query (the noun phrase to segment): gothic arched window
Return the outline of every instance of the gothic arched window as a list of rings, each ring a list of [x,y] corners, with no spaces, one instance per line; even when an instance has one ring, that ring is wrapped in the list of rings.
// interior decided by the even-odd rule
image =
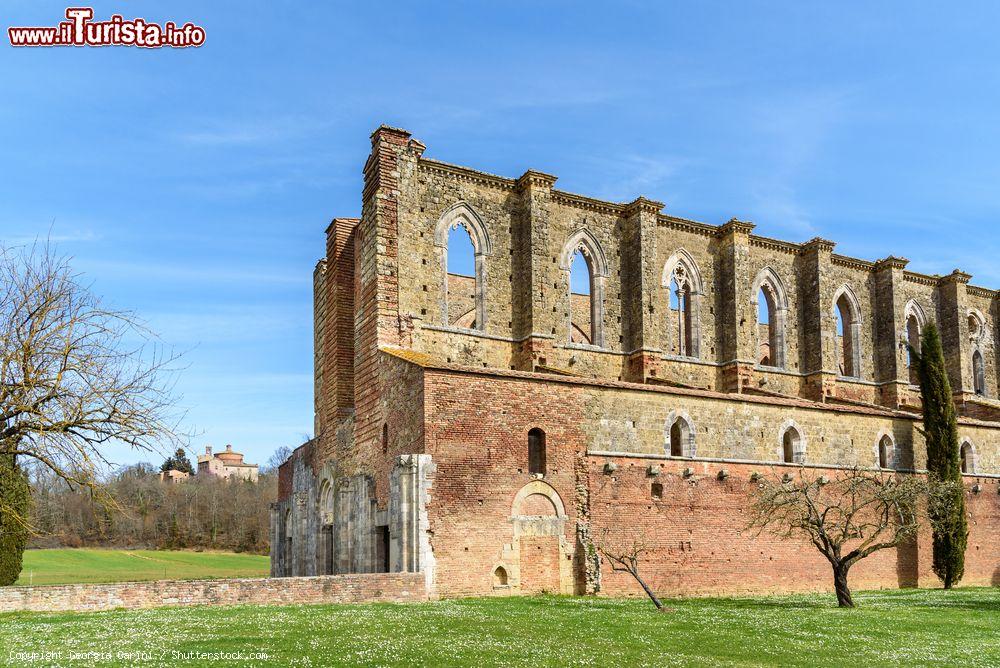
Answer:
[[[757,348],[758,354],[757,361],[762,366],[785,368],[785,324],[787,309],[787,300],[783,285],[775,272],[769,267],[762,270],[755,280],[752,288],[753,306],[757,314],[758,325],[757,329],[758,343]]]
[[[838,370],[839,374],[846,377],[861,378],[861,317],[859,304],[854,294],[849,287],[845,286],[838,291],[834,301],[834,314],[836,322],[836,346]]]
[[[602,248],[596,238],[587,229],[579,229],[571,236],[561,252],[560,267],[565,277],[567,292],[566,316],[568,340],[572,343],[582,343],[600,347],[604,347],[604,287],[608,272],[608,263]]]
[[[701,277],[696,263],[691,255],[682,249],[669,258],[664,269],[662,285],[669,290],[669,308],[667,312],[667,339],[666,348],[674,355],[697,358],[700,351],[700,308],[703,291]]]
[[[486,299],[485,258],[492,253],[492,246],[486,227],[476,212],[466,202],[459,202],[446,209],[439,219],[435,229],[435,245],[440,249],[441,257],[442,325],[485,331],[486,317]]]

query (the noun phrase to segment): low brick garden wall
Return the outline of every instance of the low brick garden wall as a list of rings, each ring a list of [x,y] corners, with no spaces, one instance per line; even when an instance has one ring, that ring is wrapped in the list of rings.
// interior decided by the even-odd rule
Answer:
[[[0,612],[31,611],[45,612],[106,610],[120,608],[130,609],[178,606],[249,604],[264,605],[378,602],[411,602],[427,600],[424,575],[420,573],[377,573],[306,577],[200,580],[174,580],[97,584],[82,584],[0,588]]]

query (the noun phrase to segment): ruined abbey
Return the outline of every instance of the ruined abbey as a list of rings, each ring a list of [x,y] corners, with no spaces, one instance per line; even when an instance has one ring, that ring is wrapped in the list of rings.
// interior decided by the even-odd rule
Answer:
[[[918,345],[922,327],[935,321],[942,335],[959,421],[970,530],[964,584],[1000,583],[1000,372],[996,342],[1000,332],[1000,292],[976,286],[959,269],[945,276],[917,274],[898,256],[871,261],[838,255],[833,241],[786,242],[757,235],[753,223],[733,219],[718,226],[677,217],[649,198],[616,204],[558,190],[553,175],[531,170],[514,179],[424,158],[425,146],[404,131],[384,126],[375,131],[364,171],[361,218],[335,218],[327,230],[326,254],[315,269],[315,438],[298,448],[280,470],[279,498],[272,508],[271,570],[274,576],[378,572],[420,572],[431,596],[533,593],[637,593],[634,581],[601,563],[592,542],[609,530],[635,532],[652,550],[642,568],[661,594],[826,589],[830,568],[810,546],[742,531],[751,475],[812,467],[830,472],[856,466],[920,475],[925,462],[919,397],[906,343]],[[880,552],[851,571],[857,587],[933,585],[928,535],[910,545]],[[456,238],[471,247],[467,271],[452,271]]]

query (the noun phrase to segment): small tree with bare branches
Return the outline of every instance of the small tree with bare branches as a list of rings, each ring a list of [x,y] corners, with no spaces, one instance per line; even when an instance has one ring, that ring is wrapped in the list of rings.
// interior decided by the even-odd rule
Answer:
[[[855,607],[847,579],[850,567],[877,551],[896,547],[915,538],[929,502],[945,493],[940,486],[932,487],[918,476],[869,471],[855,468],[843,472],[832,479],[825,476],[800,473],[797,479],[760,478],[755,491],[748,528],[769,532],[782,537],[805,537],[829,562],[833,571],[835,589],[839,607]]]
[[[0,248],[0,454],[17,470],[20,459],[39,463],[74,488],[80,486],[101,492],[97,474],[108,465],[107,446],[117,443],[148,451],[159,451],[181,445],[171,389],[176,358],[156,345],[154,335],[131,313],[107,308],[73,272],[66,258],[57,255],[47,244],[37,244],[21,249]],[[16,502],[0,505],[0,527],[27,525],[27,519]]]
[[[599,542],[594,545],[598,552],[607,562],[614,572],[625,572],[632,576],[639,584],[655,606],[661,613],[666,610],[662,603],[649,586],[640,575],[639,569],[641,557],[652,550],[642,539],[628,537],[621,532],[615,532],[605,529]]]

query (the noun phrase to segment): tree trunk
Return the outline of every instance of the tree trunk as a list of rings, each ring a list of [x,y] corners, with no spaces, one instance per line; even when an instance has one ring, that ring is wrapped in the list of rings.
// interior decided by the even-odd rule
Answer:
[[[639,575],[637,571],[629,571],[642,587],[648,596],[659,611],[663,611],[663,606],[661,602],[654,593],[647,585]]]
[[[839,607],[846,607],[851,608],[855,607],[848,583],[848,573],[849,567],[842,564],[833,565],[835,589]]]

